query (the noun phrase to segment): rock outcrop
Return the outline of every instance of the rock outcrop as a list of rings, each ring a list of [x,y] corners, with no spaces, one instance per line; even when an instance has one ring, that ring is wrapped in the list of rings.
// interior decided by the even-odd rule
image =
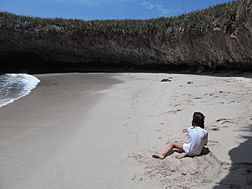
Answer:
[[[168,18],[162,18],[147,20],[121,20],[93,21],[68,20],[60,19],[44,19],[18,16],[7,13],[0,13],[0,69],[4,72],[11,71],[34,72],[75,71],[81,71],[90,70],[94,71],[103,70],[113,71],[113,69],[119,69],[129,71],[136,69],[162,69],[164,72],[172,69],[186,69],[191,68],[197,70],[211,69],[216,70],[222,69],[227,70],[241,70],[252,71],[252,6],[251,0],[243,0],[214,7],[204,10],[176,17]]]

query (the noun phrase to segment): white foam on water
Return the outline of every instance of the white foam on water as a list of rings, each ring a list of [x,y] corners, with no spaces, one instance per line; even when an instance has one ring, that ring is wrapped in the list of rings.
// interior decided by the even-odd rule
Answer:
[[[18,99],[27,95],[35,88],[40,81],[39,79],[31,75],[27,74],[6,74],[4,75],[0,75],[0,107],[2,107],[8,104],[13,102]]]

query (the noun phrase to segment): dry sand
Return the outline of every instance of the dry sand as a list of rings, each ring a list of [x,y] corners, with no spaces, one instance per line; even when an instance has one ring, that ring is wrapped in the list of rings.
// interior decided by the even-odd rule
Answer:
[[[219,77],[176,74],[134,74],[130,73],[120,74],[66,74],[38,75],[41,82],[37,88],[29,95],[11,104],[0,109],[0,189],[77,189],[90,188],[94,189],[107,188],[137,188],[141,189],[180,188],[252,188],[252,80],[248,74],[241,77]],[[201,156],[179,160],[175,159],[176,152],[164,160],[152,159],[151,154],[160,152],[172,141],[187,141],[187,136],[181,130],[190,126],[191,118],[194,111],[202,111],[206,116],[206,128],[209,132],[209,152]],[[170,78],[169,82],[160,82],[161,80]]]

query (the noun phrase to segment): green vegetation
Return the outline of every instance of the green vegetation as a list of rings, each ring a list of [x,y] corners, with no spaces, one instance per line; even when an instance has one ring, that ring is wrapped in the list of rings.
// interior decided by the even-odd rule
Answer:
[[[143,20],[102,20],[86,21],[74,19],[60,19],[62,18],[48,19],[37,18],[26,16],[18,16],[4,12],[0,13],[0,30],[13,30],[31,32],[76,32],[94,36],[105,36],[109,34],[124,36],[139,36],[143,38],[153,36],[158,33],[158,36],[168,39],[177,38],[177,34],[189,34],[192,38],[200,36],[215,28],[223,30],[225,32],[234,25],[236,12],[239,4],[237,1],[227,3],[218,5],[201,11],[197,11],[179,16],[175,17],[163,17],[155,19]]]

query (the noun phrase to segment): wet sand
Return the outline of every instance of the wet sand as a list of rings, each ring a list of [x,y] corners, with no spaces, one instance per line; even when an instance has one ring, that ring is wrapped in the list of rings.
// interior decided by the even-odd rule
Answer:
[[[37,75],[41,81],[37,88],[29,95],[15,102],[0,109],[0,188],[8,189],[47,188],[73,189],[84,188],[177,188],[185,187],[190,188],[223,188],[236,187],[247,188],[251,187],[252,141],[252,80],[248,74],[243,77],[221,77],[173,74],[135,74],[131,73],[117,74],[93,74],[59,74]],[[153,153],[161,152],[170,141],[187,141],[187,135],[181,131],[190,126],[191,118],[194,111],[202,111],[206,116],[206,128],[209,132],[209,143],[204,155],[198,157],[179,160],[175,159],[176,152],[164,160],[158,160],[151,157]],[[163,79],[169,79],[164,82],[159,82]]]

